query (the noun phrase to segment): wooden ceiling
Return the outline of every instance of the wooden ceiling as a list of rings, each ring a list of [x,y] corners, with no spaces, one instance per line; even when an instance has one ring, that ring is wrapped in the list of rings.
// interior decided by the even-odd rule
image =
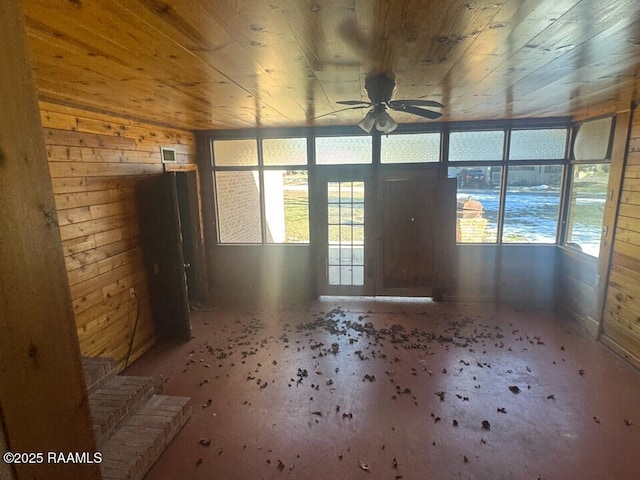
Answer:
[[[33,67],[40,99],[193,130],[240,128],[260,126],[353,125],[363,117],[367,110],[351,110],[316,120],[312,118],[338,109],[337,100],[366,99],[363,80],[372,72],[389,71],[395,75],[399,84],[394,98],[431,99],[445,103],[443,121],[572,116],[593,107],[612,108],[628,107],[640,86],[640,0],[226,0],[23,0]],[[399,123],[425,121],[418,117],[396,112],[392,114]]]

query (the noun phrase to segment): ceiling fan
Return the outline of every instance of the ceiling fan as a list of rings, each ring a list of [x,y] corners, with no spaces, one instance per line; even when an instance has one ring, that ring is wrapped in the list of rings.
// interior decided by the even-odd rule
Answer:
[[[428,107],[443,108],[444,105],[436,101],[419,99],[391,100],[396,87],[395,79],[384,73],[368,76],[364,83],[370,102],[355,100],[337,101],[338,104],[351,106],[340,111],[362,108],[371,108],[358,126],[369,134],[374,127],[382,133],[387,134],[395,130],[398,125],[387,112],[387,108],[393,110],[412,114],[429,119],[436,119],[441,117],[442,113],[420,107]]]

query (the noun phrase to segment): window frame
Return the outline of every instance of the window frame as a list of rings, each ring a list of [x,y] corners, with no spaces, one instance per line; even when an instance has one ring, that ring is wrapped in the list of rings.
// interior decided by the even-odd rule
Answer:
[[[497,219],[497,237],[495,242],[457,242],[457,245],[538,245],[542,246],[559,245],[562,231],[562,224],[564,205],[568,159],[570,144],[572,136],[572,122],[566,121],[532,122],[510,122],[497,126],[489,125],[485,122],[475,124],[451,127],[446,135],[446,143],[444,164],[446,168],[474,168],[502,167],[499,192],[499,203]],[[559,189],[560,193],[559,206],[556,223],[556,240],[552,243],[524,242],[503,242],[506,203],[508,191],[507,181],[510,167],[543,166],[558,165],[564,166],[563,175]],[[509,158],[511,137],[512,131],[535,130],[549,130],[552,129],[563,129],[567,131],[564,149],[564,158],[554,159],[541,159],[513,160]],[[504,142],[502,152],[502,158],[498,160],[467,160],[463,161],[449,160],[448,156],[450,144],[450,133],[464,131],[496,131],[504,130]]]
[[[357,126],[274,128],[212,131],[204,133],[209,149],[215,207],[214,229],[216,233],[217,246],[260,246],[311,247],[315,240],[314,223],[317,195],[315,184],[318,169],[332,169],[369,168],[373,173],[389,169],[416,170],[438,168],[445,177],[449,168],[500,167],[500,187],[495,191],[498,196],[497,231],[495,242],[456,242],[457,245],[494,245],[562,246],[566,237],[566,217],[571,158],[576,126],[567,116],[544,119],[497,120],[485,121],[401,124],[391,135],[438,133],[440,137],[440,154],[438,162],[407,163],[381,163],[381,133],[365,134]],[[519,243],[503,242],[507,181],[510,166],[542,166],[559,165],[565,167],[560,189],[560,206],[557,220],[556,239],[554,243],[539,243],[525,242]],[[259,170],[260,186],[260,202],[262,225],[262,243],[220,243],[218,206],[216,198],[215,172],[227,170],[253,170]],[[304,243],[278,243],[266,242],[266,231],[264,172],[270,170],[290,170],[307,170],[309,231],[309,241]],[[565,154],[563,159],[542,159],[512,160],[508,158],[512,131],[566,129]],[[492,160],[449,160],[450,134],[464,131],[504,131],[502,158]],[[316,137],[371,136],[371,163],[361,164],[316,164]],[[265,165],[263,159],[263,139],[307,138],[307,165]],[[213,141],[222,140],[246,139],[251,138],[256,139],[258,151],[258,166],[215,166]]]
[[[562,229],[557,245],[578,255],[593,259],[599,258],[581,250],[575,248],[569,244],[568,239],[570,235],[571,224],[570,223],[572,200],[574,189],[574,177],[575,169],[582,165],[598,165],[609,164],[611,170],[612,156],[612,152],[616,127],[617,117],[615,114],[606,114],[582,120],[583,121],[572,124],[571,131],[571,137],[569,159],[567,163],[565,198],[563,202]],[[609,134],[606,156],[604,159],[582,159],[578,160],[575,158],[574,149],[578,132],[581,126],[586,123],[603,119],[604,118],[611,118],[611,128]],[[610,189],[609,185],[610,176],[607,185],[607,193],[605,197],[606,202],[608,198]],[[602,246],[603,231],[601,225],[600,234],[600,243]]]
[[[208,136],[208,143],[211,157],[210,164],[213,187],[216,241],[216,245],[221,247],[232,246],[275,246],[308,247],[311,243],[311,203],[310,199],[311,185],[310,163],[311,158],[310,145],[310,135],[302,129],[278,129],[267,132],[253,129],[241,131],[223,131],[216,135]],[[308,240],[304,242],[267,242],[267,223],[264,174],[265,171],[281,171],[283,170],[307,171],[307,215],[309,219],[309,225]],[[227,171],[237,172],[242,171],[255,171],[258,170],[259,186],[259,201],[261,224],[261,242],[225,242],[221,241],[219,204],[217,200],[218,188],[216,180],[216,173]],[[305,138],[307,160],[305,164],[265,165],[263,155],[263,139],[287,139],[289,138]],[[257,142],[257,165],[217,166],[215,162],[215,149],[214,145],[216,141],[239,140],[246,140],[253,139]]]

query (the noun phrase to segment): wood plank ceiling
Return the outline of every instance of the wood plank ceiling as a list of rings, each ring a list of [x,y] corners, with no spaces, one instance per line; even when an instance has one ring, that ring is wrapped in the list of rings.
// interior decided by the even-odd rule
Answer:
[[[353,125],[365,115],[365,110],[352,110],[314,120],[316,116],[337,110],[336,100],[365,99],[364,80],[372,72],[389,71],[395,75],[399,84],[394,98],[435,99],[445,104],[443,121],[541,117],[574,115],[590,107],[627,108],[640,87],[640,0],[421,0],[23,0],[33,67],[40,99],[188,129],[220,129],[262,126]],[[392,115],[399,123],[424,121],[418,117],[396,112]]]

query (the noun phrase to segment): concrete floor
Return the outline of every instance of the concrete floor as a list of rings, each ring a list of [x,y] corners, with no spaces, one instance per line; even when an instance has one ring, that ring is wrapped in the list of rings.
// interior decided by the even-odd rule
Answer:
[[[542,311],[519,311],[512,307],[481,304],[438,304],[427,301],[398,302],[379,300],[324,299],[309,305],[278,310],[255,307],[224,307],[192,313],[193,340],[180,346],[156,348],[129,368],[127,374],[163,376],[165,394],[191,396],[195,414],[147,475],[145,480],[194,479],[460,479],[640,479],[640,373],[605,347],[583,335],[573,323]]]

